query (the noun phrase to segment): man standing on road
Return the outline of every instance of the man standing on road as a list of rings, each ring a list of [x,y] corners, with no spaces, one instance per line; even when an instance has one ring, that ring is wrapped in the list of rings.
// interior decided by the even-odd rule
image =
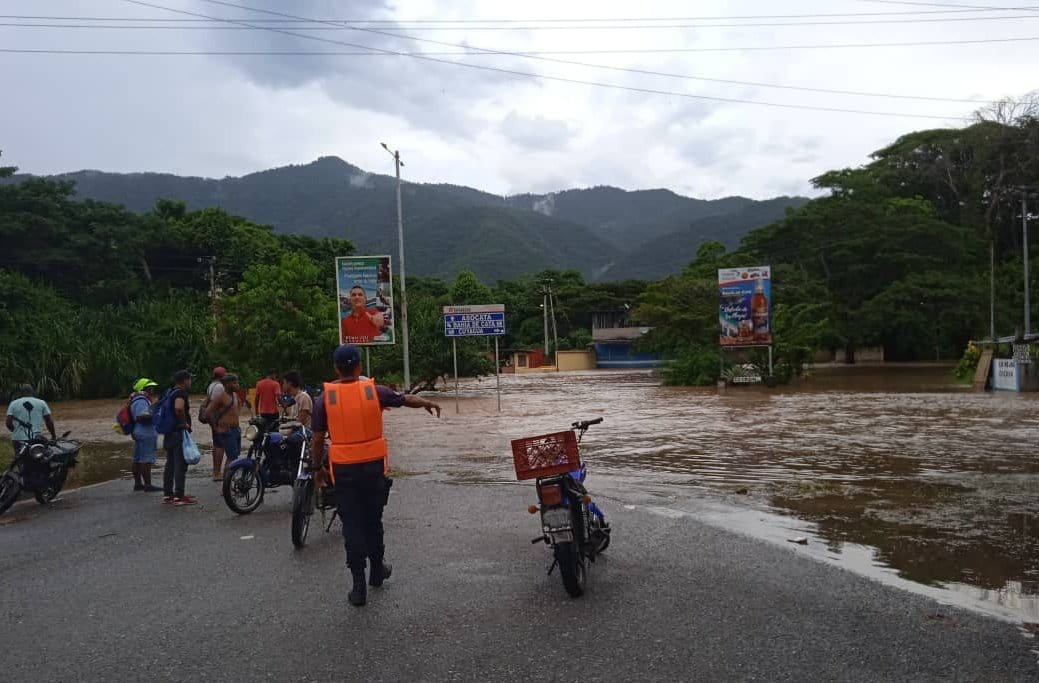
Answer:
[[[227,370],[222,366],[218,366],[213,369],[212,380],[207,389],[207,396],[202,410],[205,411],[214,400],[223,393],[224,389],[222,378],[227,374]],[[222,466],[224,455],[224,448],[218,444],[215,425],[210,425],[213,444],[212,456],[213,460],[213,472],[212,477],[213,481],[222,481]],[[200,421],[202,421],[201,414]]]
[[[153,390],[159,384],[147,378],[140,378],[134,385],[134,391],[130,399],[130,410],[134,423],[132,434],[134,445],[132,468],[134,480],[134,491],[157,492],[163,489],[152,485],[151,472],[157,458],[157,433],[152,420]]]
[[[198,503],[194,497],[186,495],[184,491],[187,466],[183,448],[185,432],[191,432],[191,420],[189,402],[189,393],[192,382],[192,374],[186,370],[179,370],[173,376],[174,387],[171,398],[175,419],[175,429],[164,437],[164,447],[166,451],[166,462],[164,470],[164,494],[163,503],[179,507]]]
[[[284,412],[284,416],[289,419],[295,420],[306,427],[310,427],[313,410],[313,399],[302,388],[302,380],[299,372],[294,370],[285,374],[282,384],[284,393],[294,399],[293,405],[287,407]]]
[[[371,565],[369,580],[370,586],[379,587],[391,576],[391,567],[384,562],[385,550],[382,518],[391,482],[387,476],[388,445],[383,435],[382,409],[396,407],[422,408],[439,418],[442,409],[437,404],[416,396],[398,393],[369,379],[361,379],[361,359],[358,347],[348,344],[337,347],[333,357],[338,380],[324,384],[323,396],[315,403],[312,419],[313,444],[324,444],[326,433],[329,437],[328,459],[339,515],[341,519],[348,566],[354,580],[348,599],[351,605],[360,606],[366,605],[365,564],[367,558]],[[319,470],[316,484],[321,487],[324,471]]]
[[[16,454],[23,442],[41,434],[45,423],[53,441],[56,439],[56,431],[49,406],[44,400],[35,397],[32,385],[22,384],[17,391],[19,398],[12,399],[8,406],[6,417],[6,428],[12,432],[12,445]],[[25,404],[30,404],[32,409],[28,410]]]
[[[240,418],[241,402],[237,395],[240,388],[238,376],[228,372],[222,379],[224,390],[207,408],[207,420],[214,428],[214,445],[219,444],[226,456],[228,465],[237,459],[241,452],[241,439]]]
[[[375,337],[379,336],[385,323],[385,316],[375,308],[367,308],[367,293],[360,285],[354,285],[349,292],[349,298],[351,309],[350,314],[341,319],[341,339],[342,343],[359,344],[371,343]]]
[[[266,377],[258,382],[256,386],[256,410],[259,416],[269,421],[277,420],[279,414],[278,397],[280,393],[280,385],[277,379],[277,371],[273,369],[269,369]]]

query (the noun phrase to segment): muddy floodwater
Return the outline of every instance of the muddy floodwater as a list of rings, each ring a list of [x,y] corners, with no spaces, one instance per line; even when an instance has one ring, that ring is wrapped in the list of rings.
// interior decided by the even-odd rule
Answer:
[[[1039,622],[1039,394],[973,393],[951,382],[950,367],[925,365],[818,369],[808,381],[784,388],[667,388],[649,371],[569,373],[502,377],[503,413],[497,413],[493,378],[461,382],[460,412],[456,414],[453,391],[440,396],[446,412],[439,423],[418,410],[392,410],[386,419],[395,470],[402,476],[416,476],[474,485],[515,484],[509,448],[510,439],[565,429],[571,421],[603,416],[605,421],[588,432],[583,452],[590,469],[589,486],[606,497],[604,507],[639,504],[667,515],[687,515],[788,545],[791,549],[954,604],[1024,622]],[[115,402],[71,402],[53,405],[60,429],[71,429],[91,446],[84,456],[84,481],[116,476],[128,466],[129,440],[110,431]]]

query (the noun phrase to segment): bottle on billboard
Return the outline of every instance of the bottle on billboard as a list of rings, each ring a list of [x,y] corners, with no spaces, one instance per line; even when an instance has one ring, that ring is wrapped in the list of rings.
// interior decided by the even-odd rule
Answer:
[[[754,293],[751,299],[751,319],[753,326],[753,333],[755,341],[770,342],[769,317],[769,303],[764,288],[764,279],[758,279],[755,283],[755,288]]]

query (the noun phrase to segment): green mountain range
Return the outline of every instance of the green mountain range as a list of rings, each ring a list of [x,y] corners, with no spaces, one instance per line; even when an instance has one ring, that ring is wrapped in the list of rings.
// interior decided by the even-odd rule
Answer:
[[[538,195],[527,194],[504,197],[461,186],[441,184],[405,183],[403,189],[408,274],[451,277],[468,267],[487,283],[549,268],[577,268],[592,280],[655,278],[679,271],[692,259],[700,243],[714,238],[734,247],[745,234],[782,217],[787,207],[801,205],[807,199],[787,196],[761,202],[741,197],[706,200],[687,198],[664,189],[627,191],[608,186]],[[78,196],[121,204],[136,212],[149,212],[161,198],[184,200],[189,208],[220,207],[283,232],[349,238],[357,245],[357,253],[397,253],[395,179],[391,176],[371,174],[336,157],[323,157],[311,163],[277,168],[238,177],[213,179],[153,173],[116,173],[81,171],[57,176],[75,182]]]

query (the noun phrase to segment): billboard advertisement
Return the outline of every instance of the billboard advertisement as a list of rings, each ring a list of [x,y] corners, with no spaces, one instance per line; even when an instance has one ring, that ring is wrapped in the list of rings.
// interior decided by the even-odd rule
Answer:
[[[340,342],[364,346],[393,345],[396,340],[393,316],[391,261],[389,256],[351,256],[336,258],[338,321],[340,333]]]
[[[771,315],[772,305],[770,266],[757,267],[722,269],[718,271],[720,301],[719,305],[720,343],[723,347],[772,345]]]

